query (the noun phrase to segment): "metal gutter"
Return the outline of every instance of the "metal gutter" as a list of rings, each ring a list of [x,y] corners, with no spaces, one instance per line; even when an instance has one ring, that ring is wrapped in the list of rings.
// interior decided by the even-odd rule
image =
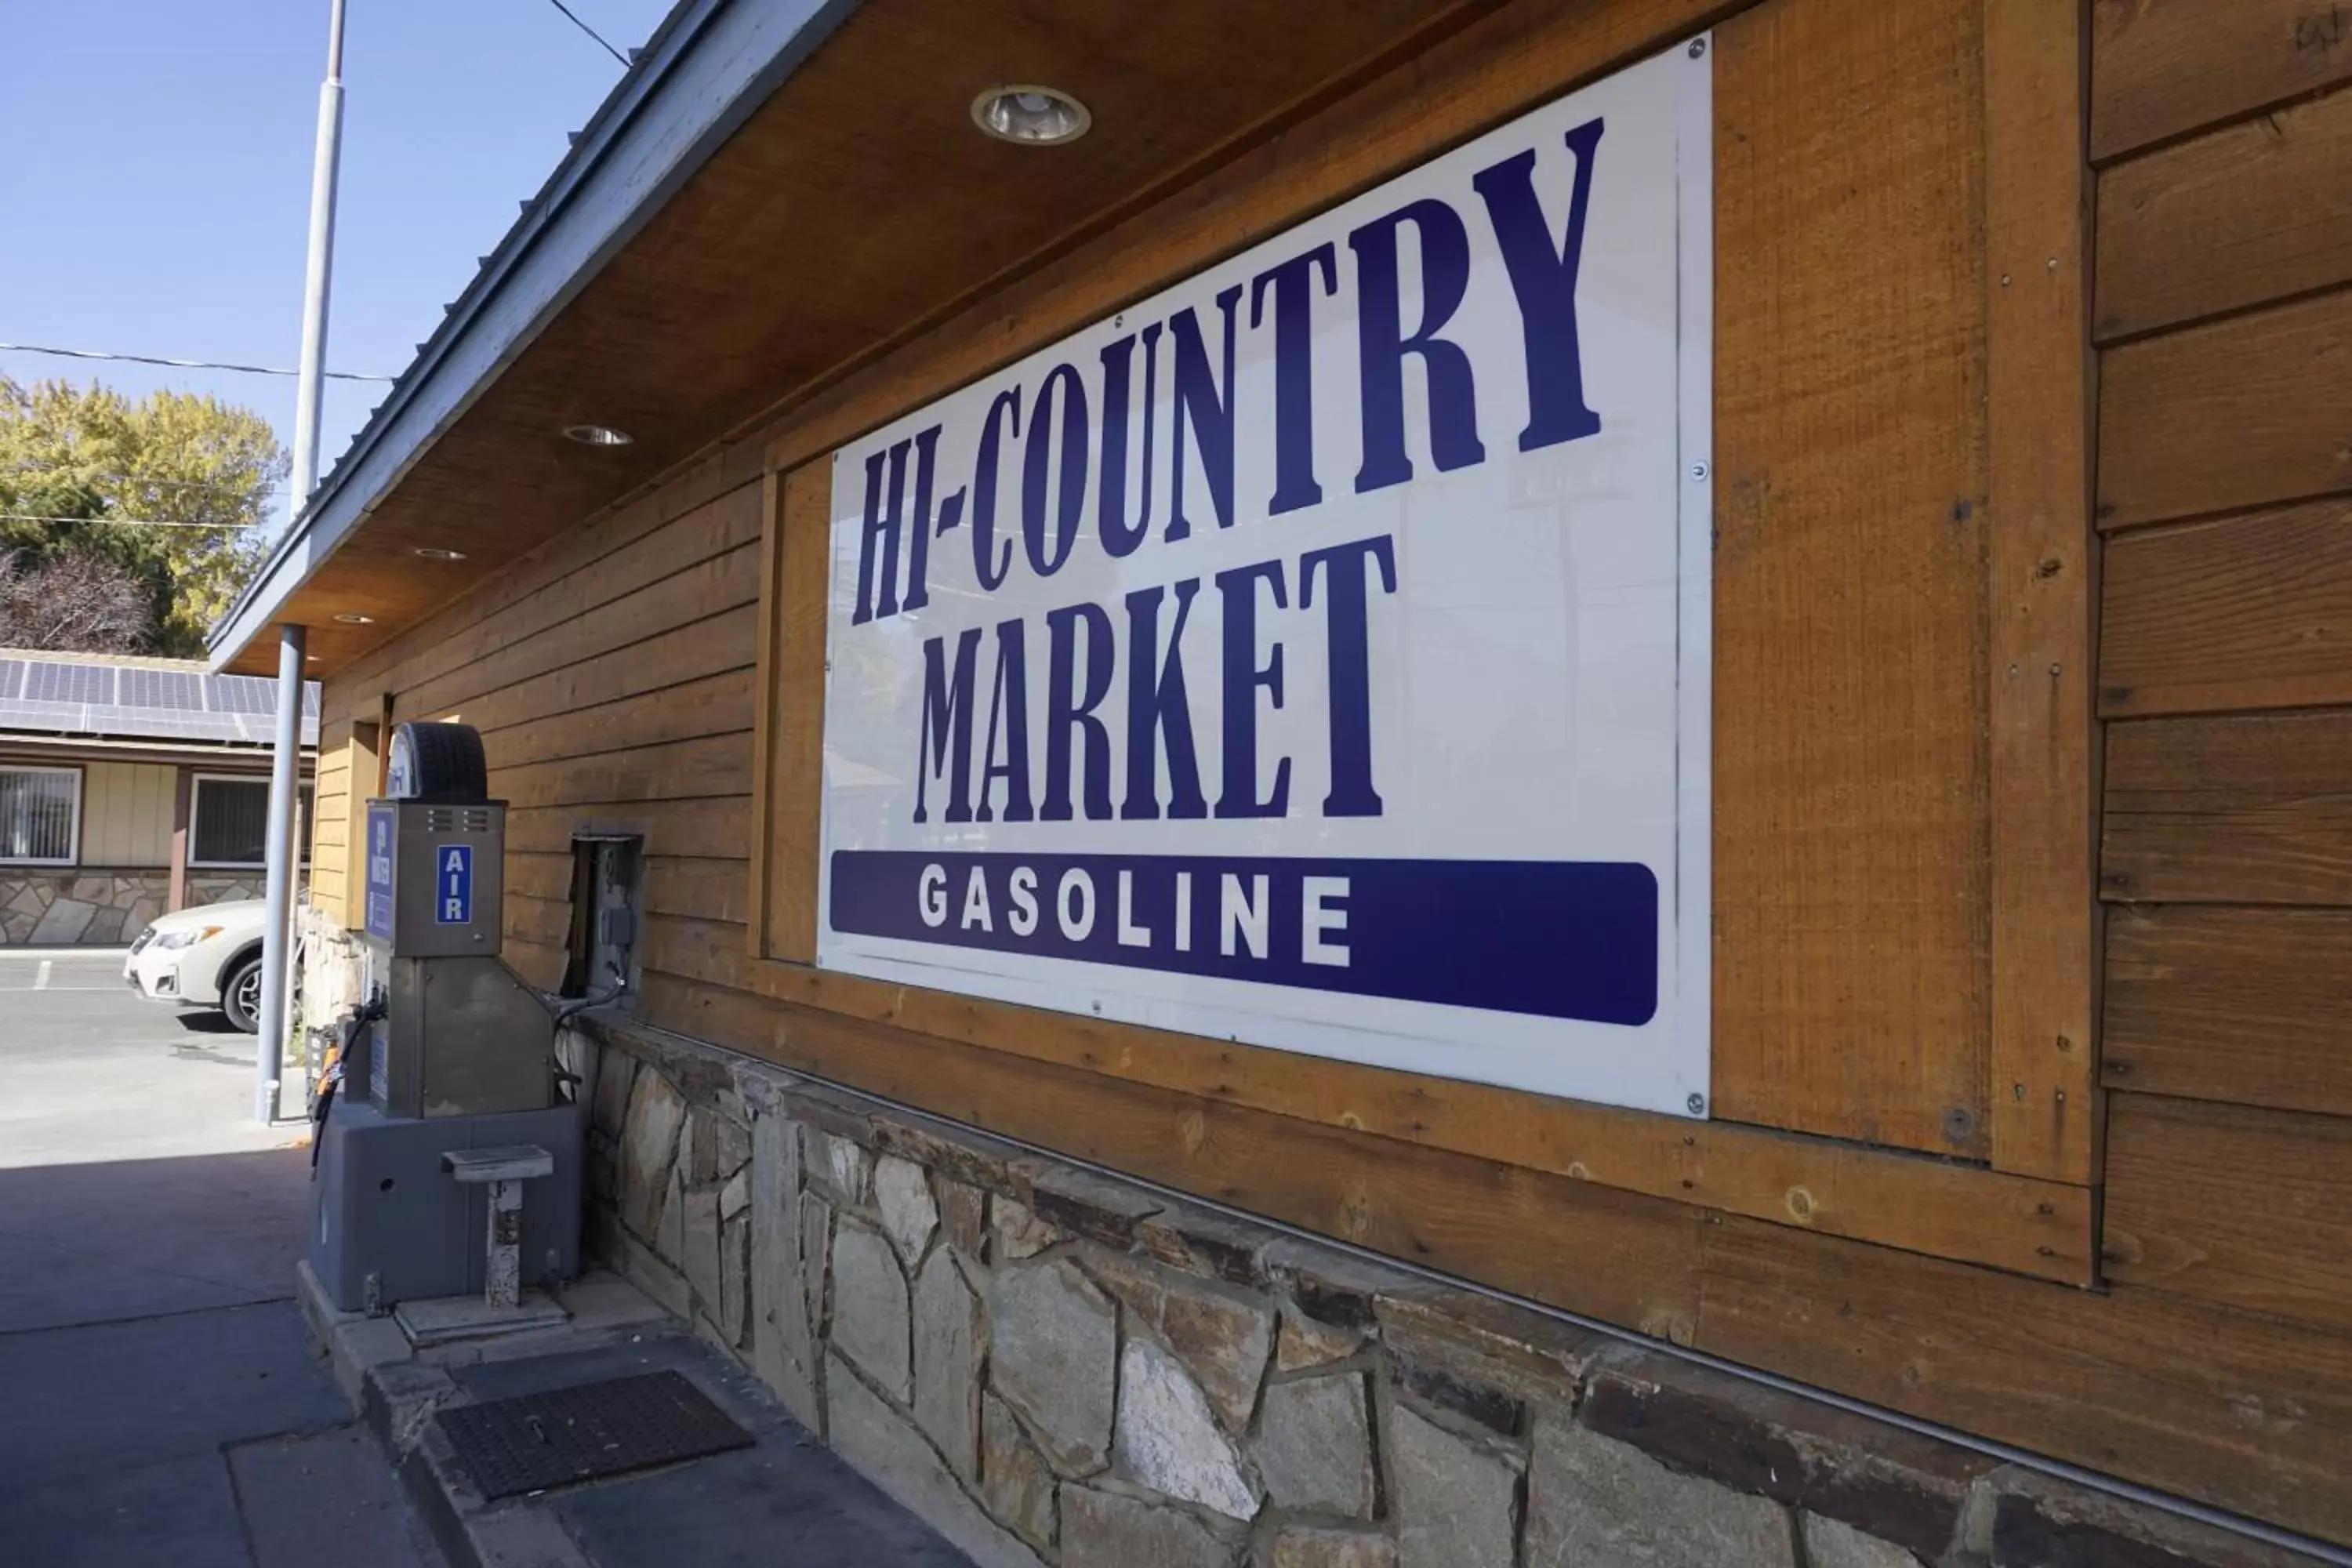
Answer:
[[[286,601],[314,574],[415,463],[592,279],[854,9],[856,0],[680,0],[580,134],[573,146],[460,296],[230,609],[207,635],[208,666],[217,672],[268,627]]]

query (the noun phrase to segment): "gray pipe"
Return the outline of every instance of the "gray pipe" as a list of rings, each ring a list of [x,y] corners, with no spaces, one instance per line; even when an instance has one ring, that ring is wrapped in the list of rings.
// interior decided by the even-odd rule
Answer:
[[[254,1104],[254,1119],[266,1124],[276,1120],[282,1055],[289,1026],[289,929],[299,851],[293,828],[299,793],[306,628],[299,625],[280,624],[275,742],[268,807],[267,851],[267,910],[263,941],[263,969]]]
[[[318,479],[318,447],[337,191],[343,89],[340,78],[345,0],[331,0],[329,57],[320,98],[310,219],[304,309],[288,506],[289,524],[299,517]]]

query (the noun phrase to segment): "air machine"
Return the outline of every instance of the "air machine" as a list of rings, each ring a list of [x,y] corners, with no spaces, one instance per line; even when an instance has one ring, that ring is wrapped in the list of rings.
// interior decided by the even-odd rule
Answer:
[[[341,1087],[320,1126],[310,1263],[320,1290],[340,1311],[395,1311],[414,1340],[501,1331],[562,1319],[560,1309],[521,1300],[521,1287],[566,1280],[578,1273],[584,1098],[565,1095],[555,1048],[557,1014],[500,959],[505,803],[488,799],[482,741],[468,725],[415,723],[399,725],[391,741],[385,797],[367,803],[364,855],[364,1003],[349,1029]]]

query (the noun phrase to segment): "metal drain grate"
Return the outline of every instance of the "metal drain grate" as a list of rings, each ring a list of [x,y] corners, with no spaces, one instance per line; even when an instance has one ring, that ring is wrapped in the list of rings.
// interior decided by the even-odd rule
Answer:
[[[441,1410],[436,1417],[476,1485],[487,1500],[523,1494],[751,1446],[755,1439],[677,1372],[667,1371]]]

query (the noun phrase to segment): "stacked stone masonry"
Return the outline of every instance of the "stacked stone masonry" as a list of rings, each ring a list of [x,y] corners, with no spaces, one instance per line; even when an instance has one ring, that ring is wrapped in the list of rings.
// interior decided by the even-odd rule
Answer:
[[[590,1139],[591,1248],[760,1375],[797,1418],[985,1568],[2279,1568],[2315,1561],[2041,1476],[1898,1426],[1760,1386],[1644,1347],[1099,1175],[766,1065],[605,1016],[586,1026],[602,1043]]]
[[[127,942],[169,906],[170,875],[163,870],[64,868],[43,870],[19,868],[0,871],[0,946],[113,945]],[[188,908],[262,896],[261,874],[191,872],[188,881]]]

